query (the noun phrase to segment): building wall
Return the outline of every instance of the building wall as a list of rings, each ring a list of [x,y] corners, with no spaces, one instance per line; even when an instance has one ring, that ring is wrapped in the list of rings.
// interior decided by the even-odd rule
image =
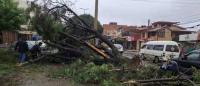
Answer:
[[[171,41],[172,39],[172,33],[169,29],[165,29],[165,36],[163,37],[159,37],[157,33],[158,39],[158,41]]]
[[[16,32],[6,31],[2,31],[2,38],[1,36],[2,40],[2,44],[6,44],[4,43],[10,44],[16,41],[17,41],[17,33]]]
[[[103,27],[104,31],[103,29],[103,35],[109,36],[113,38],[122,37],[121,31],[119,30],[120,28],[123,29],[127,27],[127,25],[123,25],[111,24],[104,24]]]
[[[157,34],[154,36],[146,37],[149,39],[147,40],[158,41],[171,41],[172,39],[172,31],[166,28],[164,31],[164,36],[163,37],[159,35],[159,30],[154,32]],[[149,31],[148,34],[150,33]]]

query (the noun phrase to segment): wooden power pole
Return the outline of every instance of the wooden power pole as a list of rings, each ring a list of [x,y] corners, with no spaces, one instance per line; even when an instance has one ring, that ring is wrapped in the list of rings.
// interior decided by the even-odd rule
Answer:
[[[95,12],[94,25],[94,29],[96,29],[97,31],[98,27],[98,0],[95,0]],[[95,45],[98,45],[98,39],[95,39]]]

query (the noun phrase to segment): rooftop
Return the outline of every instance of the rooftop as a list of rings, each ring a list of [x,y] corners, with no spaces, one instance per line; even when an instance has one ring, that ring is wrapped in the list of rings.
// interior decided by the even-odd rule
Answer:
[[[161,24],[172,24],[170,25],[174,24],[177,24],[179,22],[175,22],[163,21],[158,21],[153,23],[152,24],[152,25]]]

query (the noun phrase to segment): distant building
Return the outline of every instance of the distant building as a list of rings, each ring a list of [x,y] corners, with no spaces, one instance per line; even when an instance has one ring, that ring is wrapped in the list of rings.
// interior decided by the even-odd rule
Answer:
[[[116,43],[122,44],[126,49],[138,49],[139,46],[138,41],[140,38],[140,30],[137,29],[137,26],[120,25],[119,26],[116,22],[112,22],[108,24],[104,24],[103,26],[104,30],[103,34],[108,37],[110,38]]]
[[[147,41],[165,41],[163,40],[168,41],[179,41],[179,35],[185,34],[189,34],[193,32],[194,31],[190,31],[186,30],[187,29],[176,25],[176,22],[175,22],[159,21],[158,22],[154,22],[151,27],[147,28],[142,34],[141,39]]]
[[[141,32],[139,29],[138,30],[136,26],[130,26],[125,29],[124,30],[122,33],[122,37],[125,38],[126,38],[125,44],[125,48],[128,49],[138,50],[140,45],[139,41]]]
[[[112,22],[108,24],[103,24],[103,35],[107,36],[113,39],[115,38],[122,37],[122,31],[129,26],[125,25],[119,25],[115,22]]]

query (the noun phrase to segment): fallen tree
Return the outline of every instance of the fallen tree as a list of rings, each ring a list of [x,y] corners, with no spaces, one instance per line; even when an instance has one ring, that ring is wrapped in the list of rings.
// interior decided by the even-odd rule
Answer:
[[[90,25],[74,12],[67,4],[62,2],[62,3],[57,0],[57,2],[54,2],[50,0],[46,0],[46,3],[44,0],[43,4],[36,4],[36,1],[31,3],[31,7],[35,14],[35,16],[32,20],[32,28],[36,29],[39,34],[42,35],[46,43],[50,46],[58,48],[59,50],[68,52],[77,53],[83,56],[84,57],[89,57],[84,53],[88,53],[87,55],[95,52],[98,55],[103,59],[112,59],[113,62],[118,63],[119,63],[119,59],[121,55],[111,41],[110,41],[97,30],[91,27],[94,27]],[[102,46],[103,43],[112,49],[111,51],[112,53],[107,54],[97,47],[98,46]],[[100,45],[95,45],[92,41],[95,39],[99,39],[101,43]],[[88,48],[90,50],[89,52],[85,52],[85,51],[80,49],[84,46]]]

